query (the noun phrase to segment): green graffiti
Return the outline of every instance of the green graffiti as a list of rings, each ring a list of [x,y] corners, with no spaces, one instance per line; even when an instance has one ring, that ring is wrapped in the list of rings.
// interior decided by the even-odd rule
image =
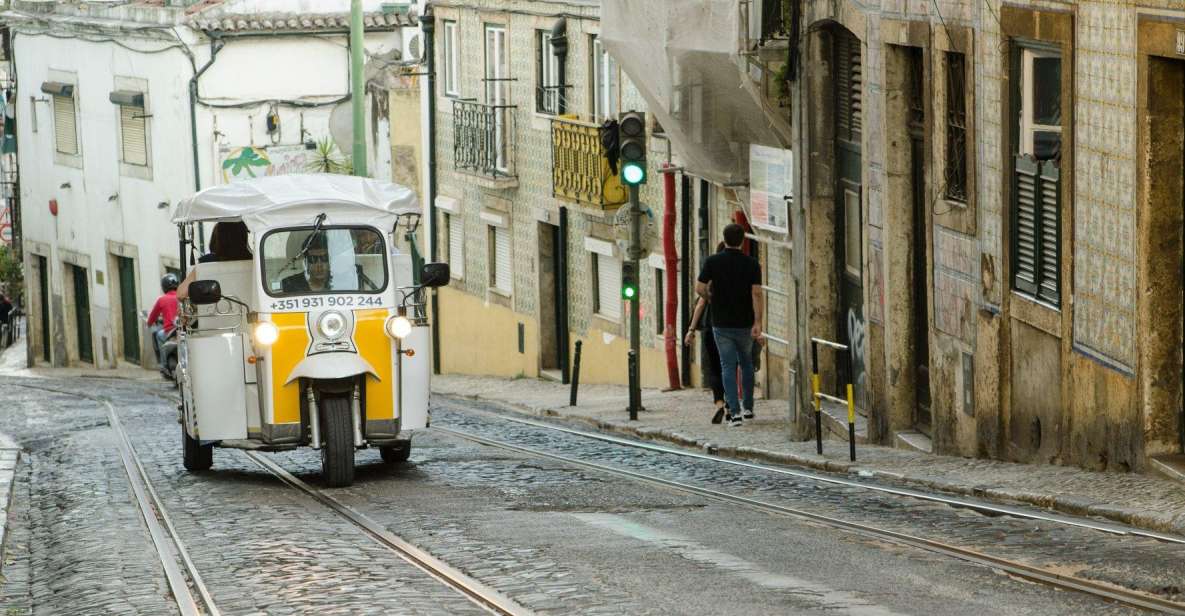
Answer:
[[[245,170],[252,178],[257,177],[252,168],[253,167],[268,167],[271,163],[267,158],[260,156],[258,152],[255,148],[246,147],[240,149],[238,156],[225,160],[222,166],[224,170],[229,170],[232,175],[237,176],[241,175]]]

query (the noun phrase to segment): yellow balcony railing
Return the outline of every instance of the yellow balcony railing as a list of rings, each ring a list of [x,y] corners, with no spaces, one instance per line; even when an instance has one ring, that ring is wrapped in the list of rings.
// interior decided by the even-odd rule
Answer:
[[[628,202],[628,190],[620,181],[618,176],[612,173],[604,153],[598,125],[566,117],[552,119],[553,177],[553,194],[556,198],[572,202],[589,205],[604,209],[612,209]]]

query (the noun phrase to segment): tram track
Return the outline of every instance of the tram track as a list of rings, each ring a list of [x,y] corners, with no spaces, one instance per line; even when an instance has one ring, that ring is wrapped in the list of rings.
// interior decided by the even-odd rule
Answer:
[[[738,505],[766,513],[809,521],[839,530],[922,550],[990,568],[1014,577],[1055,588],[1089,595],[1105,601],[1157,612],[1185,615],[1185,604],[1120,586],[1059,573],[1050,569],[907,533],[735,494],[720,490],[563,455],[438,425],[431,428],[437,432],[484,446],[563,463],[569,466],[624,478],[641,483],[701,497],[731,505]]]

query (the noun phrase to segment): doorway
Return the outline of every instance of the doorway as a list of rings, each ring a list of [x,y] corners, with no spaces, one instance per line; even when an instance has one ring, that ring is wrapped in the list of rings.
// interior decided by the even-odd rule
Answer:
[[[90,311],[88,270],[74,265],[66,265],[70,271],[73,288],[73,296],[75,311],[74,316],[79,362],[94,363]]]
[[[47,363],[51,362],[51,351],[49,309],[49,283],[48,260],[45,256],[35,255],[35,260],[37,268],[38,294],[38,324],[37,333],[41,343],[42,359]]]
[[[122,346],[123,358],[128,362],[139,364],[141,360],[137,296],[135,281],[135,262],[132,258],[115,256],[118,271],[119,287],[119,308],[122,338]]]
[[[839,340],[850,349],[850,363],[840,362],[838,370],[842,383],[852,383],[856,405],[862,409],[866,408],[865,321],[863,312],[862,173],[862,76],[861,41],[846,29],[836,27],[833,46],[836,179],[836,215],[835,242],[837,273],[840,288],[837,319]]]
[[[911,46],[907,51],[908,71],[908,132],[910,143],[910,185],[912,204],[911,280],[912,293],[911,334],[912,341],[915,400],[913,422],[915,429],[930,437],[932,421],[930,383],[928,296],[930,282],[927,272],[928,252],[926,204],[925,115],[926,106],[923,49]]]
[[[538,226],[539,256],[540,330],[540,368],[542,373],[554,380],[562,380],[561,366],[562,354],[561,345],[564,338],[560,330],[562,308],[558,273],[561,267],[560,260],[560,230],[558,226],[540,222]]]

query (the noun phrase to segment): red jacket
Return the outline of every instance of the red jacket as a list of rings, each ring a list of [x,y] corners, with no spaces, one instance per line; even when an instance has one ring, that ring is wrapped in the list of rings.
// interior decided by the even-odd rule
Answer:
[[[164,323],[163,327],[166,334],[171,333],[175,326],[175,322],[179,309],[175,290],[170,290],[158,298],[155,303],[147,318],[147,322],[149,326],[155,324],[158,318],[163,317]]]

